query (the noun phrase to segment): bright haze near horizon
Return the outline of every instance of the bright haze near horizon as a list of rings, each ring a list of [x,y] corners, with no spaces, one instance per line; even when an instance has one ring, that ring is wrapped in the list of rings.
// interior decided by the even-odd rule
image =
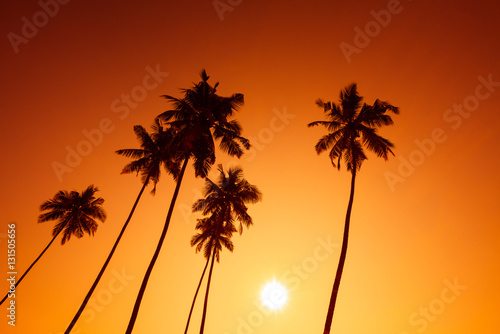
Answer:
[[[132,126],[139,124],[149,129],[155,116],[172,107],[160,95],[183,96],[180,89],[192,87],[204,67],[221,96],[244,93],[245,104],[235,115],[253,146],[238,162],[217,150],[217,164],[242,166],[245,178],[263,192],[263,201],[248,206],[255,225],[234,236],[234,253],[223,250],[213,272],[205,332],[227,334],[322,333],[339,255],[350,184],[347,168],[333,169],[326,152],[318,156],[313,147],[327,129],[306,127],[309,122],[326,119],[315,100],[337,101],[341,89],[355,81],[366,103],[371,104],[378,98],[401,108],[393,126],[382,127],[378,133],[395,143],[394,154],[387,162],[370,153],[357,176],[348,252],[331,333],[447,334],[496,332],[500,249],[499,200],[500,64],[500,5],[494,0],[436,2],[425,0],[335,2],[329,1],[216,1],[178,1],[60,1],[41,0],[5,3],[0,15],[2,91],[1,171],[0,252],[1,292],[7,292],[7,224],[16,222],[16,268],[21,274],[50,241],[54,223],[37,224],[40,204],[64,189],[81,191],[91,184],[98,186],[108,217],[93,237],[72,238],[62,247],[57,239],[16,290],[16,327],[8,325],[6,304],[0,306],[0,333],[62,334],[77,310],[105,260],[141,187],[140,178],[119,173],[130,160],[114,153],[118,149],[139,147]],[[175,184],[164,172],[153,197],[146,191],[116,253],[73,333],[124,334],[140,284],[161,232]],[[202,196],[203,183],[188,165],[167,237],[143,299],[134,333],[182,333],[205,259],[189,245],[198,216],[189,212],[194,201]],[[287,289],[287,304],[275,313],[263,308],[260,298],[262,287],[274,278]],[[191,318],[190,332],[199,331],[205,283]],[[215,165],[209,177],[217,176]]]

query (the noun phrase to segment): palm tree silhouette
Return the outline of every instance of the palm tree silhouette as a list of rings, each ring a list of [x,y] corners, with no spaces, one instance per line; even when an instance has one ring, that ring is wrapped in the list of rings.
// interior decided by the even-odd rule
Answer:
[[[204,246],[204,256],[207,260],[193,299],[184,333],[187,334],[192,313],[198,293],[211,258],[212,256],[212,266],[214,257],[216,258],[218,263],[220,260],[220,252],[223,246],[231,252],[234,250],[234,246],[231,240],[232,233],[236,231],[233,225],[229,224],[219,224],[215,215],[207,218],[199,219],[195,229],[202,231],[192,237],[191,242],[191,246],[197,245],[196,252],[199,252]],[[208,283],[207,288],[208,290],[209,285]]]
[[[156,184],[158,183],[162,165],[168,173],[176,177],[179,172],[179,164],[173,159],[169,148],[169,144],[172,140],[173,134],[171,130],[164,130],[158,119],[156,119],[151,127],[153,134],[149,134],[142,126],[138,125],[134,126],[134,130],[141,147],[140,149],[125,149],[117,150],[116,153],[130,158],[136,159],[123,167],[122,174],[135,173],[141,174],[142,187],[122,228],[105,262],[95,280],[70,324],[64,333],[69,334],[79,318],[92,295],[106,269],[131,219],[141,197],[147,185],[153,182],[153,189],[151,192],[154,196],[156,189]]]
[[[243,178],[243,171],[240,167],[230,168],[227,174],[224,171],[222,165],[218,165],[219,176],[218,180],[214,182],[207,178],[205,189],[205,197],[197,201],[193,206],[193,212],[201,211],[205,215],[211,215],[208,217],[198,221],[197,229],[202,229],[203,232],[194,236],[191,241],[192,246],[198,243],[197,252],[202,246],[201,242],[208,239],[210,241],[206,244],[204,254],[207,259],[207,265],[210,255],[212,256],[204,303],[200,334],[203,334],[205,324],[210,284],[212,276],[214,261],[215,258],[219,263],[219,253],[223,245],[232,252],[233,246],[229,238],[231,237],[233,232],[237,230],[234,223],[239,220],[239,232],[242,233],[243,229],[243,224],[246,228],[253,224],[251,216],[247,212],[247,208],[246,203],[256,203],[262,199],[262,194],[256,186],[250,184],[247,180]],[[191,310],[191,312],[194,305],[196,293]],[[186,333],[189,323],[189,318],[186,328]]]
[[[241,125],[235,120],[227,119],[244,104],[243,94],[234,94],[229,97],[222,97],[216,94],[217,82],[213,87],[208,84],[209,77],[203,69],[200,75],[202,80],[192,88],[181,90],[185,96],[180,99],[166,95],[162,96],[173,104],[174,109],[166,111],[158,116],[166,126],[174,130],[175,134],[171,146],[176,153],[178,161],[182,161],[182,165],[160,238],[156,249],[145,274],[132,312],[126,332],[128,334],[132,332],[149,279],[163,244],[170,222],[173,211],[188,161],[192,159],[196,177],[205,177],[215,162],[215,139],[220,139],[220,149],[232,156],[240,157],[243,153],[242,147],[249,150],[250,145],[248,140],[241,136]]]
[[[366,157],[363,146],[377,155],[387,160],[390,152],[392,154],[393,143],[377,134],[377,128],[386,125],[393,125],[393,119],[385,113],[389,111],[399,115],[399,109],[388,103],[377,99],[373,105],[362,104],[362,97],[357,93],[357,84],[351,84],[341,91],[339,104],[318,99],[316,103],[319,107],[323,108],[328,120],[308,123],[308,127],[319,125],[326,127],[329,133],[321,138],[315,146],[317,154],[330,149],[329,156],[333,166],[339,169],[342,159],[351,175],[351,187],[345,222],[341,252],[330,301],[324,330],[324,334],[329,334],[331,326],[338,291],[346,257],[350,220],[353,202],[356,175]]]
[[[16,288],[23,279],[61,233],[63,236],[61,242],[61,246],[68,242],[73,234],[77,238],[83,237],[86,233],[93,236],[97,229],[99,220],[103,222],[106,220],[106,214],[102,206],[104,199],[95,197],[95,193],[99,190],[96,186],[91,185],[81,193],[74,191],[69,192],[62,190],[57,193],[53,198],[46,201],[40,206],[40,210],[45,212],[41,213],[38,218],[38,223],[56,220],[58,221],[52,231],[53,236],[50,242],[22,275],[15,285]],[[10,290],[0,302],[0,305],[7,299],[11,292]]]

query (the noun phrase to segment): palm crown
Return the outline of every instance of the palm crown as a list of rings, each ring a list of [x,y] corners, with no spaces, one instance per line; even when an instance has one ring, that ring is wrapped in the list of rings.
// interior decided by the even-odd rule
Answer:
[[[175,159],[174,150],[172,146],[173,139],[175,135],[174,130],[170,128],[164,129],[157,117],[151,127],[153,131],[150,135],[142,126],[138,125],[134,126],[134,130],[141,147],[140,149],[121,149],[116,151],[116,153],[127,157],[136,159],[125,166],[122,171],[122,174],[137,172],[141,174],[141,179],[143,183],[153,182],[154,186],[151,193],[155,195],[156,185],[159,181],[162,165],[168,173],[171,174],[176,178],[179,173],[179,162]]]
[[[234,245],[231,239],[232,235],[236,230],[233,224],[221,224],[216,214],[212,216],[200,219],[197,222],[196,229],[200,231],[191,238],[191,246],[196,246],[196,252],[199,252],[203,248],[204,257],[208,260],[213,251],[215,257],[218,263],[220,259],[220,252],[223,246],[231,252],[234,250]]]
[[[158,117],[177,131],[176,144],[177,151],[183,156],[193,157],[196,176],[205,177],[215,161],[215,146],[214,139],[220,139],[220,146],[221,150],[232,156],[240,157],[243,153],[243,148],[249,149],[250,145],[248,140],[241,136],[242,129],[238,121],[227,119],[244,104],[243,94],[236,93],[228,97],[223,97],[216,94],[217,82],[213,87],[207,82],[209,78],[204,69],[200,75],[202,80],[192,88],[180,90],[184,93],[184,98],[177,98],[167,95],[162,95],[173,104],[174,109],[163,112]]]
[[[52,198],[43,203],[40,207],[40,211],[47,211],[39,215],[38,222],[40,223],[53,220],[59,221],[53,229],[52,234],[54,236],[63,231],[62,245],[73,235],[80,239],[86,233],[93,236],[98,227],[97,219],[104,222],[106,218],[106,214],[104,210],[101,206],[104,202],[104,198],[96,198],[94,195],[99,189],[92,185],[81,193],[74,191],[69,192],[61,190]]]
[[[207,178],[205,189],[205,198],[197,200],[193,206],[193,211],[200,211],[205,215],[211,215],[215,218],[233,226],[235,221],[239,221],[239,232],[242,233],[243,225],[248,228],[252,223],[252,218],[247,212],[246,203],[256,203],[261,200],[262,195],[256,186],[250,184],[247,180],[243,178],[243,170],[239,167],[230,168],[227,174],[223,170],[222,165],[218,165],[219,177],[216,183]]]
[[[373,105],[362,104],[362,97],[357,93],[357,84],[352,84],[341,90],[339,104],[332,102],[325,102],[319,98],[316,102],[317,105],[323,108],[328,120],[326,121],[316,121],[308,124],[309,127],[321,125],[327,128],[329,133],[321,138],[314,147],[318,154],[326,150],[330,149],[329,156],[333,165],[339,168],[342,159],[346,165],[347,170],[354,172],[359,170],[363,161],[367,159],[363,147],[365,147],[377,155],[387,160],[389,153],[393,154],[391,149],[394,145],[388,140],[377,134],[377,128],[386,125],[392,125],[393,123],[391,116],[386,114],[387,110],[399,115],[399,109],[388,103],[377,99]]]

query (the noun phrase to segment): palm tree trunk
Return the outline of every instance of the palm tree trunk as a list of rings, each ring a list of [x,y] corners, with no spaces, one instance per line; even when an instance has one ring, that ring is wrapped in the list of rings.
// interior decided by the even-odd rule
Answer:
[[[51,245],[63,229],[62,227],[56,234],[45,248],[40,254],[28,268],[23,274],[17,282],[15,283],[14,288],[16,288],[27,274],[31,269],[38,261]],[[0,305],[7,299],[11,291],[9,289],[9,291],[5,296],[0,302]]]
[[[91,287],[83,301],[79,309],[68,327],[65,332],[65,334],[69,334],[79,318],[91,297],[100,280],[112,258],[117,247],[134,213],[140,199],[150,179],[150,175],[148,175],[135,201],[127,219],[122,228],[105,262]]]
[[[355,185],[355,180],[356,172],[354,167],[352,173],[351,188],[350,193],[350,197],[346,214],[344,231],[341,252],[338,266],[336,274],[332,292],[329,306],[324,330],[324,334],[329,334],[333,318],[334,311],[338,292],[341,279],[347,251],[350,220],[353,202]]]
[[[189,159],[187,156],[184,160],[182,168],[178,178],[176,186],[166,219],[164,227],[162,233],[158,242],[157,247],[148,267],[140,288],[126,332],[126,334],[131,334],[136,320],[144,293],[150,276],[156,261],[158,257],[167,232],[173,211],[180,187],[185,170]]]
[[[208,301],[209,291],[212,275],[216,250],[214,246],[209,274],[207,285],[207,287],[205,296],[203,312],[200,330],[200,334],[204,334],[204,328],[205,324],[206,316]]]
[[[210,258],[208,258],[206,262],[206,264],[203,271],[198,285],[195,293],[191,307],[188,318],[184,334],[187,334],[190,321],[190,320],[195,303],[197,296],[198,293],[200,288],[207,268],[209,263]]]

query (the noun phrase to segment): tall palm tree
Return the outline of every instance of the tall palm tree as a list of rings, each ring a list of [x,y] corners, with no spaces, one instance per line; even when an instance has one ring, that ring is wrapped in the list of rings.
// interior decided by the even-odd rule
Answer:
[[[141,147],[140,149],[125,149],[117,150],[115,153],[131,158],[135,159],[123,168],[122,174],[134,173],[141,174],[142,187],[122,228],[110,252],[94,282],[84,299],[80,307],[64,334],[70,333],[83,311],[91,297],[112,258],[119,243],[134,213],[140,199],[147,185],[153,182],[153,188],[151,192],[154,196],[156,189],[156,184],[158,183],[161,172],[162,165],[168,173],[176,177],[179,172],[179,164],[173,159],[169,145],[173,137],[173,132],[169,129],[165,130],[160,123],[159,119],[156,119],[151,127],[153,133],[149,134],[141,125],[134,126],[134,130]]]
[[[98,221],[104,222],[106,219],[106,214],[102,206],[104,199],[100,197],[96,199],[95,194],[98,190],[96,186],[91,185],[81,193],[74,191],[69,192],[62,190],[57,193],[53,198],[46,201],[40,206],[40,210],[45,212],[41,213],[38,218],[38,223],[56,220],[58,221],[52,231],[53,236],[50,242],[22,275],[15,285],[16,288],[23,279],[61,233],[63,236],[61,242],[61,246],[68,242],[73,234],[77,238],[83,237],[86,233],[93,236],[98,227]],[[1,305],[8,297],[11,292],[10,290],[0,302]]]
[[[224,246],[232,251],[228,246],[232,246],[232,244],[223,244],[223,237],[230,237],[233,232],[237,230],[234,224],[237,220],[239,223],[239,232],[242,233],[243,226],[248,227],[253,224],[251,216],[248,214],[246,203],[256,203],[262,199],[262,194],[256,186],[250,184],[247,180],[243,178],[243,171],[240,167],[230,168],[227,174],[224,171],[222,165],[218,165],[219,176],[218,180],[214,182],[207,178],[205,189],[205,197],[197,201],[193,206],[193,212],[200,211],[205,215],[211,215],[204,221],[203,219],[198,225],[202,228],[213,231],[215,236],[221,235],[221,241]],[[214,241],[205,247],[205,256],[207,260],[212,250],[212,257],[204,303],[200,334],[203,334],[205,325],[208,302],[209,291],[215,257],[219,263],[219,252],[221,249],[220,243]],[[211,235],[207,232],[195,236],[191,241],[192,245],[198,243],[206,234]]]
[[[199,290],[211,258],[212,258],[211,272],[213,268],[213,259],[216,258],[218,263],[220,260],[220,252],[223,246],[231,252],[234,250],[234,246],[231,240],[232,233],[236,231],[233,224],[219,224],[215,215],[207,218],[199,219],[195,229],[202,231],[192,237],[191,242],[191,246],[196,246],[196,252],[199,252],[204,246],[204,256],[207,260],[194,296],[190,310],[184,334],[187,334],[191,317]],[[207,289],[210,287],[208,282]]]
[[[215,162],[215,140],[220,139],[220,149],[232,156],[240,157],[243,153],[243,148],[249,149],[250,145],[248,140],[241,136],[241,125],[235,120],[228,120],[244,103],[243,94],[234,94],[229,97],[219,96],[216,92],[217,83],[212,87],[208,82],[209,77],[203,69],[200,75],[202,80],[192,88],[181,90],[185,96],[179,99],[167,95],[163,96],[175,107],[157,116],[163,121],[165,126],[175,130],[175,136],[171,145],[176,153],[178,161],[182,161],[182,166],[176,181],[176,187],[171,201],[162,232],[155,251],[145,274],[127,327],[126,334],[132,333],[149,279],[163,244],[165,238],[188,161],[192,159],[196,177],[205,177]]]
[[[377,99],[373,105],[362,104],[362,97],[357,93],[357,84],[352,84],[341,90],[339,104],[332,102],[325,102],[320,99],[316,101],[317,106],[323,108],[328,120],[308,123],[309,127],[320,125],[326,127],[329,133],[321,138],[314,147],[318,154],[330,149],[329,156],[333,166],[339,169],[342,159],[351,175],[351,187],[345,222],[341,252],[333,287],[324,330],[324,334],[330,333],[331,325],[338,291],[346,257],[351,213],[353,202],[356,176],[362,164],[367,158],[364,151],[364,147],[373,152],[387,161],[389,153],[392,154],[393,143],[377,134],[377,128],[386,125],[392,125],[393,121],[390,115],[386,115],[387,111],[399,114],[399,108]]]

